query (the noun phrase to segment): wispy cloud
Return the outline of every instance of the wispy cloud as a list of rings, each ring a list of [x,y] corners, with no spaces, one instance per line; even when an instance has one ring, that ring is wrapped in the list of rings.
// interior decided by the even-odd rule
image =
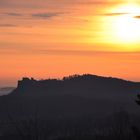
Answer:
[[[63,13],[59,13],[55,12],[57,13],[38,13],[32,14],[32,17],[39,18],[47,19],[50,18],[58,16],[62,14]]]
[[[29,8],[38,7],[57,7],[57,8],[66,6],[66,5],[81,4],[87,4],[102,5],[111,4],[115,4],[120,3],[125,1],[123,0],[32,0],[28,1],[22,0],[0,0],[0,7],[29,7],[27,8],[31,7]]]
[[[128,13],[106,13],[102,15],[107,16],[118,16],[130,14]]]
[[[17,27],[19,25],[11,24],[0,24],[0,27]]]
[[[23,14],[19,13],[15,13],[11,12],[13,13],[4,13],[5,15],[17,17],[17,16],[20,17],[18,16],[23,16]]]
[[[140,19],[140,15],[136,15],[138,16],[134,16],[134,18],[139,19]]]
[[[140,54],[140,52],[120,52],[106,51],[98,51],[84,50],[36,50],[36,53],[39,54],[43,54],[47,55],[45,54],[50,55],[81,55],[85,56],[88,55],[86,56],[92,55],[90,56],[99,55],[119,55],[117,54],[122,55],[129,55],[136,54]]]

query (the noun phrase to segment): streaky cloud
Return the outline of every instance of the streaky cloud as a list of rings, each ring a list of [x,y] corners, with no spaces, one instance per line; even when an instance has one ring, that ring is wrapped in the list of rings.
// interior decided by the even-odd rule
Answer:
[[[136,15],[138,16],[134,16],[134,18],[139,19],[140,19],[140,15]]]
[[[17,27],[19,25],[11,24],[0,24],[0,27]]]
[[[4,13],[5,15],[12,16],[16,16],[14,17],[19,16],[17,17],[22,16],[24,15],[20,13],[15,13],[11,12],[13,13]]]
[[[58,16],[59,16],[63,13],[59,13],[57,12],[55,13],[38,13],[32,14],[32,17],[39,18],[47,19],[50,18]]]
[[[107,16],[118,16],[130,14],[128,13],[106,13],[102,15]]]
[[[88,55],[86,56],[92,55],[90,56],[99,55],[129,55],[136,54],[140,54],[140,52],[120,52],[106,51],[97,51],[83,50],[37,50],[35,51],[40,54],[44,54],[47,55],[45,54],[50,55],[86,55],[84,56]]]

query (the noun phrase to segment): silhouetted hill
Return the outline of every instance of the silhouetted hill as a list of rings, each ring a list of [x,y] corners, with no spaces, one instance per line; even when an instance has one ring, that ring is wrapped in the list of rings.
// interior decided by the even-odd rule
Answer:
[[[20,81],[18,81],[18,86],[14,91],[12,94],[13,96],[14,94],[17,96],[21,95],[28,96],[35,96],[46,95],[44,96],[53,95],[67,95],[78,96],[86,98],[103,99],[108,99],[117,100],[125,102],[126,99],[127,101],[127,98],[131,99],[137,95],[140,91],[140,83],[133,82],[115,78],[108,77],[110,78],[92,75],[83,75],[81,76],[77,75],[73,75],[75,76],[64,77],[62,80],[52,79],[38,81],[33,79],[34,78],[28,79],[30,78],[24,78]]]
[[[128,115],[132,119],[133,117],[133,122],[139,119],[135,118],[139,118],[140,110],[139,106],[135,102],[136,97],[140,90],[140,83],[128,81],[120,79],[108,77],[104,77],[93,75],[85,74],[87,75],[76,75],[65,77],[61,80],[55,79],[40,80],[36,80],[32,78],[24,78],[18,82],[18,86],[11,94],[4,96],[0,97],[0,123],[2,120],[6,121],[6,125],[3,125],[12,131],[13,129],[11,125],[14,121],[17,124],[13,125],[16,129],[16,125],[22,125],[19,123],[25,123],[24,121],[29,119],[29,123],[31,118],[34,119],[39,118],[39,120],[48,120],[46,126],[53,127],[52,131],[54,136],[56,127],[63,135],[65,134],[64,130],[69,131],[73,133],[73,126],[75,129],[75,125],[78,125],[78,129],[80,129],[80,133],[83,134],[81,128],[83,129],[84,133],[91,130],[88,130],[96,128],[96,123],[100,124],[100,128],[106,128],[110,125],[114,124],[114,121],[122,127],[122,123],[129,124]],[[117,115],[121,110],[122,114]],[[10,126],[9,125],[7,122],[10,122]],[[36,120],[34,125],[36,126]]]
[[[140,92],[140,83],[133,82],[115,78],[98,76],[86,74],[87,75],[76,75],[65,77],[61,80],[53,79],[42,80],[38,81],[32,78],[24,78],[20,81],[18,81],[18,85],[16,89],[8,96],[0,97],[0,111],[4,111],[9,112],[13,111],[16,116],[23,114],[31,114],[37,110],[40,115],[50,117],[50,118],[55,117],[72,117],[81,115],[94,114],[95,117],[101,117],[105,115],[108,115],[117,111],[121,108],[126,110],[131,113],[134,113],[139,110],[135,102],[136,95]]]

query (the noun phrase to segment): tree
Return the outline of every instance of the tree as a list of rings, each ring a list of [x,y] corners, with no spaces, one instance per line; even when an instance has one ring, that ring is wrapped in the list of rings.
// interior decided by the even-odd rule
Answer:
[[[140,95],[137,95],[137,99],[136,102],[139,106],[140,104]]]

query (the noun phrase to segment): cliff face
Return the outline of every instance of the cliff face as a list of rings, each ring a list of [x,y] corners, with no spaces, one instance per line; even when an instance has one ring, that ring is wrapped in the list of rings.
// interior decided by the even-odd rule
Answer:
[[[31,79],[29,78],[25,78],[27,77],[23,78],[23,79],[18,81],[18,88],[22,88],[30,86],[35,84],[37,81],[32,78]]]
[[[18,83],[17,87],[14,92],[15,93],[24,93],[24,94],[31,91],[31,90],[35,89],[38,83],[37,81],[32,78],[31,79],[26,77],[22,78],[24,79],[18,81]]]
[[[51,79],[38,81],[32,78],[23,78],[22,80],[18,81],[18,85],[15,91],[13,92],[16,93],[23,93],[27,95],[27,94],[32,95],[32,94],[34,95],[35,93],[39,95],[42,93],[45,93],[49,90],[53,89],[57,90],[57,87],[60,86],[61,86],[62,81],[57,80],[55,79]]]

